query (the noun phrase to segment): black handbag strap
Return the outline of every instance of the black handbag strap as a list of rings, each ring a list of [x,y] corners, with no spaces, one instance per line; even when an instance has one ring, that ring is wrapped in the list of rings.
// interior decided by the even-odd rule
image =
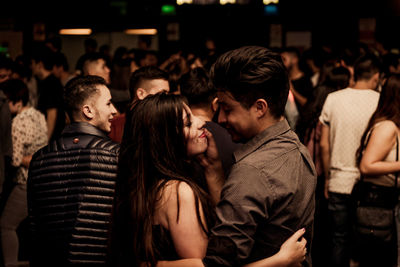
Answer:
[[[397,133],[396,135],[396,161],[400,160],[399,159],[399,138]],[[398,178],[399,172],[396,172],[395,175],[395,188],[397,188],[398,182]]]

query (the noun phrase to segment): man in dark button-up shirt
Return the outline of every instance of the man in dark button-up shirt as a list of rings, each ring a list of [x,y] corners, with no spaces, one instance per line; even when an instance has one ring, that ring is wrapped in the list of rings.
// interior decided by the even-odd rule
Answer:
[[[315,182],[314,169],[311,158],[303,145],[301,145],[297,137],[290,128],[286,120],[282,120],[266,129],[248,142],[244,146],[234,153],[235,163],[221,193],[221,199],[217,207],[218,222],[212,230],[208,251],[204,263],[208,266],[233,266],[239,263],[248,263],[274,254],[278,252],[282,243],[296,230],[305,227],[306,229],[305,238],[310,241],[312,237],[312,228],[314,216],[314,198]],[[305,261],[310,264],[310,258],[308,254]]]
[[[246,143],[234,153],[235,163],[222,189],[217,207],[217,221],[211,232],[206,256],[202,262],[204,266],[240,266],[276,254],[285,240],[300,228],[305,228],[309,247],[312,239],[314,215],[314,195],[316,183],[316,175],[314,166],[307,150],[299,141],[298,137],[290,128],[283,116],[289,90],[288,76],[280,55],[262,47],[250,46],[230,51],[219,57],[211,69],[211,76],[218,91],[218,100],[221,108],[218,120],[228,131],[235,142]],[[303,265],[311,267],[311,258],[309,252]],[[276,266],[287,266],[287,262],[275,262]],[[183,265],[181,261],[179,266],[194,266],[194,262],[186,261],[189,265]],[[163,262],[163,266],[173,266]]]

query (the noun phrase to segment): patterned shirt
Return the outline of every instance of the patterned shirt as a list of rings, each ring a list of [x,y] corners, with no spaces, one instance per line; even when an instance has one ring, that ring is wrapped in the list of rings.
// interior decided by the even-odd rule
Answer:
[[[15,182],[19,184],[25,184],[28,176],[28,168],[21,166],[22,160],[24,156],[33,155],[38,150],[47,144],[48,140],[47,133],[47,126],[45,118],[43,114],[37,110],[31,107],[29,107],[17,115],[12,122],[12,138],[13,148],[12,165],[18,168],[15,179]]]
[[[319,119],[324,125],[329,126],[330,160],[330,170],[329,191],[342,194],[350,194],[356,181],[359,177],[360,173],[356,163],[356,152],[360,144],[362,135],[366,128],[369,120],[376,109],[379,98],[379,93],[375,91],[367,89],[363,90],[357,89],[347,88],[329,94],[325,102]]]

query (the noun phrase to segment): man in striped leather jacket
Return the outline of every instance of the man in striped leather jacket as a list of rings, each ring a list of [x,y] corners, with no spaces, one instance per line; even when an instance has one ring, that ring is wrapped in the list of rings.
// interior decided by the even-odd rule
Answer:
[[[104,79],[97,76],[86,76],[72,79],[66,86],[64,94],[64,103],[71,123],[65,127],[60,138],[50,143],[34,155],[30,166],[27,191],[28,195],[28,206],[32,237],[30,252],[30,266],[101,266],[105,265],[108,231],[113,198],[119,149],[119,145],[110,140],[107,135],[110,131],[111,121],[116,114],[116,110],[111,102],[111,95]]]

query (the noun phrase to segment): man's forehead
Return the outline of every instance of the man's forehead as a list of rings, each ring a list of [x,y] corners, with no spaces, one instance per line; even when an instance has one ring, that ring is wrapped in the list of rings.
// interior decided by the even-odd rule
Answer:
[[[161,89],[169,90],[169,82],[167,80],[161,79],[153,79],[145,81],[145,85],[146,83],[149,90],[158,88]],[[161,87],[163,88],[160,88]]]
[[[231,93],[226,91],[218,91],[217,94],[218,98],[218,102],[221,103],[228,103],[237,102]]]
[[[167,92],[167,94],[170,90],[169,83],[167,80],[159,79],[155,79],[153,80],[149,80],[143,87],[148,93],[155,94],[161,92]]]
[[[97,92],[97,93],[92,96],[97,97],[103,96],[101,97],[106,98],[108,99],[111,98],[111,94],[110,91],[107,86],[100,84],[102,85],[98,85],[96,86]]]

